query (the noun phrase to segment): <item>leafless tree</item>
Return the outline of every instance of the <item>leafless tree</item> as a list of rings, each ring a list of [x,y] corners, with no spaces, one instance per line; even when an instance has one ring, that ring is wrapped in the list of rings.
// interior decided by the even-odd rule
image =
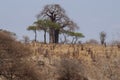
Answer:
[[[100,40],[102,45],[105,45],[106,33],[102,31],[101,33],[100,31]]]
[[[23,36],[23,43],[27,44],[27,42],[28,44],[30,40],[28,36]]]

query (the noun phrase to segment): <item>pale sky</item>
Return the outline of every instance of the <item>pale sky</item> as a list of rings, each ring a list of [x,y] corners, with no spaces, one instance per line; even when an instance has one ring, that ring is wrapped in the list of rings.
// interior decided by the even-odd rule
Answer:
[[[28,31],[26,30],[27,26],[32,25],[32,24],[36,19],[36,17],[35,17],[43,8],[46,4],[60,4],[62,8],[63,8],[66,10],[66,14],[75,22],[77,23],[80,28],[78,31],[81,32],[85,35],[85,38],[81,40],[85,41],[90,39],[94,39],[99,40],[99,34],[102,30],[103,31],[107,33],[107,41],[115,40],[116,39],[120,39],[120,4],[120,0],[0,0],[0,28],[9,30],[16,33],[19,39],[21,39],[23,35],[28,35],[32,40],[34,37],[34,35],[32,31]],[[39,33],[40,36],[39,37],[40,39],[41,34]]]

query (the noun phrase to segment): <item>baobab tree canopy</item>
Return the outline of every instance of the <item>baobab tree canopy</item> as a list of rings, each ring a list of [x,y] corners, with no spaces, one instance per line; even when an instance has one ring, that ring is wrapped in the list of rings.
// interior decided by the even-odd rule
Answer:
[[[78,29],[78,27],[76,23],[75,23],[71,20],[70,19],[66,14],[64,9],[62,8],[61,7],[59,4],[49,4],[47,5],[46,5],[42,11],[37,15],[37,19],[39,20],[44,19],[42,20],[46,19],[51,21],[55,23],[58,23],[60,25],[59,28],[55,28],[51,26],[49,28],[49,37],[50,43],[58,43],[59,41],[59,34],[60,30],[64,30],[62,29],[66,30],[75,31],[73,30]]]

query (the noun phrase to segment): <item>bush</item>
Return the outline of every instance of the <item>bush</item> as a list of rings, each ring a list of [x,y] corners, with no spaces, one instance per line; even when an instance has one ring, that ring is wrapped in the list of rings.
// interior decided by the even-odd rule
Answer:
[[[1,75],[7,79],[8,80],[39,80],[37,73],[36,73],[34,68],[32,67],[31,69],[30,66],[31,65],[27,64],[26,60],[27,62],[27,57],[29,57],[31,53],[32,53],[28,47],[26,47],[21,43],[17,41],[16,40],[12,35],[2,31],[0,31],[0,75]]]
[[[62,58],[60,64],[58,71],[59,76],[61,76],[57,79],[60,80],[89,80],[83,76],[84,73],[82,72],[84,72],[83,65],[79,64],[81,63],[74,59],[68,59]],[[81,75],[81,74],[82,74],[83,75]]]

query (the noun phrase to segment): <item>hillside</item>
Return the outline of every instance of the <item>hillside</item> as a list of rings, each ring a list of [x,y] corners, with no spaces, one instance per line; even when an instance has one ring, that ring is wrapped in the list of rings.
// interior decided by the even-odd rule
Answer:
[[[36,67],[41,73],[42,70],[45,75],[47,74],[47,76],[46,80],[54,80],[58,79],[60,73],[64,74],[63,73],[64,71],[62,72],[61,62],[65,64],[64,67],[65,68],[66,66],[72,70],[71,72],[74,71],[78,72],[83,78],[83,76],[87,78],[89,79],[87,80],[120,80],[120,49],[115,46],[107,46],[107,47],[99,45],[93,45],[85,44],[81,45],[63,44],[46,44],[34,43],[29,45],[33,51],[33,53],[31,57],[30,56],[30,61],[32,61]],[[80,69],[76,71],[76,68]],[[69,65],[68,63],[71,61],[71,62]],[[78,80],[80,79],[76,79],[74,80]],[[85,80],[87,79],[82,79]]]

